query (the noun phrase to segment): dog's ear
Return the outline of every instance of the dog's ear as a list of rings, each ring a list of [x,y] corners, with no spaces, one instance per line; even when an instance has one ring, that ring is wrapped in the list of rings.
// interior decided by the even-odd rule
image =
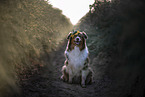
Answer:
[[[67,37],[68,40],[72,34],[72,32],[70,32]]]
[[[82,32],[83,35],[85,39],[88,39],[88,37],[86,33],[84,32]]]

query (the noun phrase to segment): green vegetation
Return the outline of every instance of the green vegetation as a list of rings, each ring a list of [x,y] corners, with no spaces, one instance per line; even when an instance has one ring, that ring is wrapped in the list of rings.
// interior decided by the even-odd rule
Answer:
[[[117,43],[116,39],[118,38],[117,36],[120,32],[120,30],[117,30],[121,27],[119,22],[120,18],[119,14],[118,13],[118,2],[113,3],[113,2],[108,1],[108,2],[105,0],[105,2],[104,2],[100,0],[94,2],[94,4],[90,5],[90,12],[85,15],[75,27],[77,29],[82,30],[86,32],[90,38],[87,40],[90,52],[95,55],[99,55],[97,54],[102,51],[106,51],[108,49],[116,49],[114,45],[118,44]]]
[[[145,27],[144,29],[145,21],[145,10],[144,1],[138,0],[111,0],[111,3],[107,0],[95,0],[94,4],[90,5],[90,10],[78,23],[74,28],[76,30],[85,31],[89,38],[87,41],[88,48],[90,53],[90,66],[92,66],[96,83],[89,86],[85,89],[80,88],[75,85],[71,85],[61,82],[58,78],[60,74],[61,65],[57,65],[64,62],[63,57],[64,39],[70,30],[72,30],[73,26],[68,18],[63,15],[61,10],[54,8],[49,4],[49,0],[4,0],[0,2],[0,97],[20,97],[20,92],[27,93],[23,96],[42,96],[38,94],[41,94],[47,96],[57,96],[57,92],[60,90],[58,96],[67,96],[69,95],[74,96],[87,95],[103,97],[145,97],[145,71],[144,73],[145,67],[144,63],[145,53],[145,48],[144,44],[145,38]],[[45,73],[40,74],[39,71],[44,69],[46,65],[47,74]],[[28,79],[36,74],[38,79],[32,78],[33,80]],[[36,87],[31,86],[36,84]],[[46,75],[42,78],[43,74]],[[59,45],[63,43],[63,46]]]
[[[110,88],[111,92],[104,94],[108,97],[143,97],[145,94],[144,92],[145,90],[142,86],[144,86],[145,78],[144,72],[145,64],[144,66],[145,61],[143,61],[145,57],[144,52],[145,54],[145,48],[144,44],[145,38],[144,39],[145,34],[145,30],[143,26],[144,24],[145,26],[145,21],[144,17],[145,13],[144,1],[138,0],[140,1],[124,0],[111,0],[111,2],[108,2],[105,0],[106,2],[102,2],[99,0],[95,0],[100,2],[94,2],[94,4],[90,6],[90,12],[84,16],[76,26],[75,28],[80,30],[84,30],[88,35],[89,37],[88,41],[87,41],[91,57],[93,58],[92,61],[92,66],[95,72],[96,79],[97,78],[104,78],[104,76],[106,76],[114,80]],[[113,94],[110,93],[112,92]]]
[[[4,96],[11,95],[10,93],[15,94],[15,92],[18,92],[17,86],[19,82],[19,80],[22,80],[26,78],[30,75],[36,72],[38,68],[44,66],[44,59],[49,60],[47,56],[51,51],[55,51],[58,46],[59,48],[59,44],[62,43],[64,38],[72,28],[73,27],[69,19],[62,15],[62,11],[58,9],[52,7],[52,5],[48,4],[49,0],[48,2],[44,0],[5,0],[0,2],[0,85],[0,96]]]

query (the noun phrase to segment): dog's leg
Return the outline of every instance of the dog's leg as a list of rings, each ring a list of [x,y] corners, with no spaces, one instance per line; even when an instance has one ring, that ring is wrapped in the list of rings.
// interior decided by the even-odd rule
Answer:
[[[91,68],[87,66],[82,69],[82,73],[81,86],[83,87],[87,87],[84,85],[89,84],[90,84],[94,81],[93,76],[93,72]]]
[[[69,83],[73,83],[72,82],[73,77],[72,70],[69,70]]]
[[[69,76],[66,69],[67,69],[65,64],[62,68],[62,74],[61,79],[64,81],[68,81]]]
[[[83,88],[86,87],[86,83],[85,83],[88,73],[89,75],[89,70],[88,69],[84,69],[83,68],[82,73],[81,85]]]
[[[90,84],[94,82],[94,80],[93,75],[94,75],[93,71],[89,66],[88,68],[89,72],[86,79],[86,84]]]
[[[84,70],[82,70],[82,74],[81,85],[82,87],[86,87],[85,83],[86,77],[86,71]]]

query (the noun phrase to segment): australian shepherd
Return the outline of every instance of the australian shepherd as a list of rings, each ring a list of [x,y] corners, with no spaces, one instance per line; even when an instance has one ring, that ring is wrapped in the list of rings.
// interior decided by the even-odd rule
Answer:
[[[70,32],[67,38],[68,39],[68,43],[65,51],[65,57],[66,59],[63,67],[62,68],[62,74],[61,79],[64,79],[62,80],[70,83],[76,83],[74,82],[80,83],[82,87],[86,87],[86,84],[92,83],[93,79],[92,74],[93,73],[91,68],[89,66],[89,60],[88,53],[89,55],[88,49],[86,43],[87,36],[85,32],[73,31],[75,32]]]

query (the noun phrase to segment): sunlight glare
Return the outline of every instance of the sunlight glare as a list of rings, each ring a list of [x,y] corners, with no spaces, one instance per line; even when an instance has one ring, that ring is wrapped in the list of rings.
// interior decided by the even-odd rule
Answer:
[[[94,0],[49,0],[50,4],[54,5],[52,6],[60,9],[61,9],[64,15],[68,17],[72,23],[73,24],[75,25],[79,20],[80,19],[88,12],[89,12],[89,5],[93,4],[94,2]]]

